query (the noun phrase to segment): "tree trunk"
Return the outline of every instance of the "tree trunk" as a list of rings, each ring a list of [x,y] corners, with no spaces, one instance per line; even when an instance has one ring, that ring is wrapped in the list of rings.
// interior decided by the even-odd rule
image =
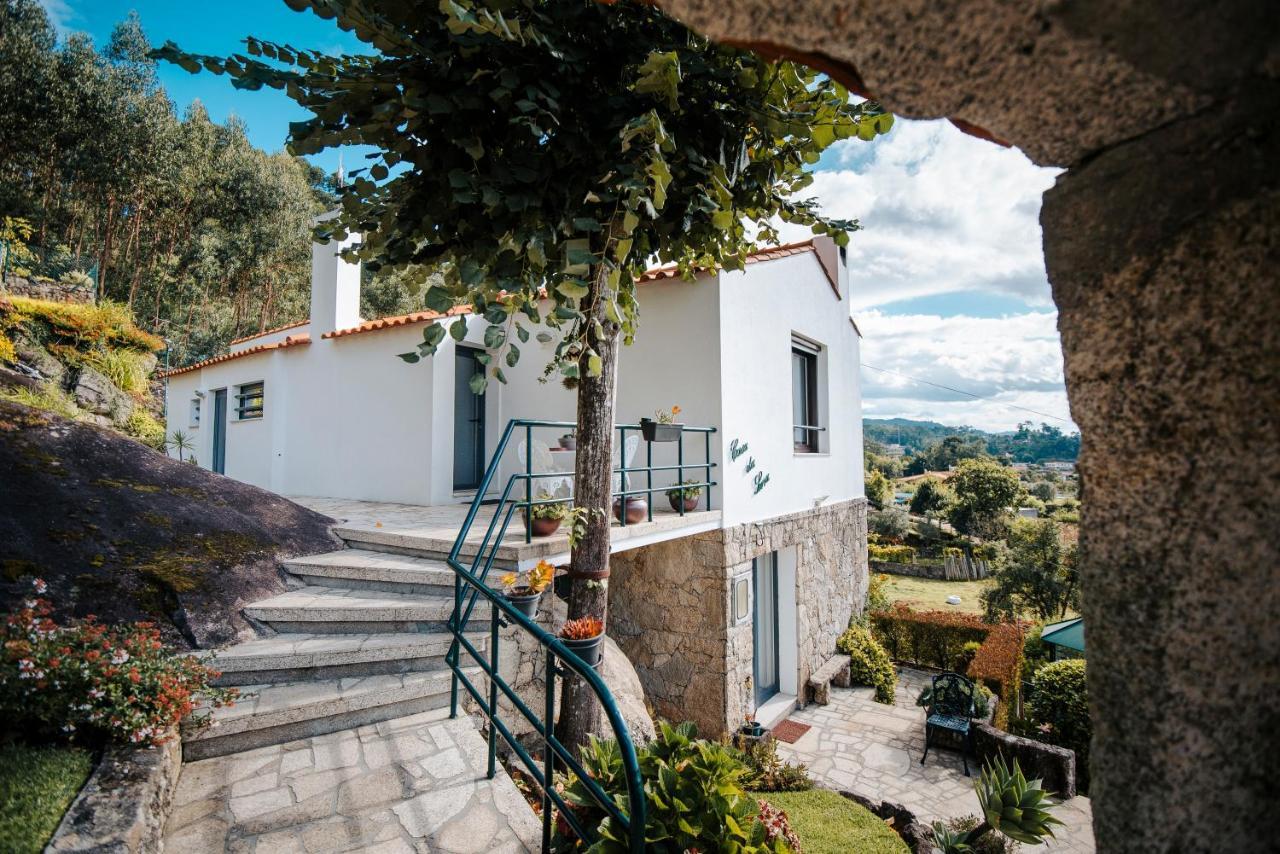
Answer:
[[[584,304],[590,306],[589,315],[599,320],[606,337],[600,340],[590,330],[586,339],[602,360],[600,376],[588,377],[584,358],[578,385],[577,408],[577,443],[575,470],[575,506],[587,509],[586,532],[572,551],[569,573],[571,578],[567,615],[571,619],[592,616],[605,622],[608,597],[612,455],[619,328],[605,317],[602,295],[606,287],[604,266],[595,269]],[[558,726],[558,738],[572,750],[587,743],[587,735],[601,731],[604,710],[581,678],[571,677],[565,680]]]

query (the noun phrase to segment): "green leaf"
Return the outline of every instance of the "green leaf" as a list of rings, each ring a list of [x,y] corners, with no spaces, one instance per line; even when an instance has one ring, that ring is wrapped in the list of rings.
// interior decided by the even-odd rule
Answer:
[[[587,366],[588,376],[597,377],[601,375],[603,368],[602,358],[594,352],[589,352],[587,358]]]
[[[536,337],[537,341],[544,344],[549,343],[555,338],[549,333],[544,331],[537,333]]]
[[[449,328],[449,333],[454,340],[459,342],[464,340],[468,330],[466,317],[460,317],[452,323]]]
[[[586,297],[589,292],[589,287],[585,284],[576,280],[566,280],[556,286],[556,291],[568,298],[573,299],[581,299]]]
[[[495,325],[491,325],[486,328],[484,335],[484,343],[487,349],[497,349],[501,347],[506,340],[506,330],[501,326]]]
[[[425,296],[425,303],[430,310],[443,313],[448,311],[454,307],[455,302],[454,298],[445,288],[437,286],[433,286],[427,289]]]
[[[669,108],[675,111],[679,105],[679,84],[681,80],[681,72],[678,54],[674,51],[660,52],[650,52],[645,62],[640,66],[634,88],[637,92],[654,95],[665,99]]]
[[[414,364],[420,361],[420,356],[416,353],[411,352],[407,353],[398,354],[399,358],[410,364]]]
[[[469,387],[473,394],[479,395],[484,394],[487,387],[488,381],[486,375],[482,372],[473,374],[468,383]]]
[[[434,348],[442,342],[445,336],[446,331],[443,325],[436,323],[431,323],[426,328],[424,332],[424,340],[430,347]]]

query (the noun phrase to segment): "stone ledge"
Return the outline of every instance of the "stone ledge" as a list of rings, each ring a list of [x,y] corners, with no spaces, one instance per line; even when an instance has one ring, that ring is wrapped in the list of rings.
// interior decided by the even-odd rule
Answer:
[[[806,702],[821,705],[830,704],[830,688],[833,684],[837,687],[846,688],[851,687],[851,662],[849,656],[844,654],[837,654],[831,658],[811,675],[807,683]]]
[[[933,854],[934,850],[932,829],[916,818],[915,814],[902,805],[889,801],[876,801],[850,791],[839,790],[838,794],[861,805],[878,817],[886,821],[903,840],[913,854]]]
[[[106,852],[110,854],[148,854],[161,851],[163,830],[182,763],[181,741],[175,732],[164,743],[147,749],[117,745],[108,747],[89,779],[63,818],[46,848],[45,852]]]
[[[1069,800],[1077,795],[1076,778],[1076,757],[1074,751],[1001,731],[986,723],[979,723],[973,729],[974,752],[982,763],[1001,754],[1007,763],[1016,760],[1027,779],[1041,778],[1044,789],[1054,793],[1063,800]]]

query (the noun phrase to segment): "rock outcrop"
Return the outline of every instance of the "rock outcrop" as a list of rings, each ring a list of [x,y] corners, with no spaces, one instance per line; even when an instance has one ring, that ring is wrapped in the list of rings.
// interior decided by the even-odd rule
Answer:
[[[160,626],[168,641],[183,647],[210,647],[253,633],[240,610],[243,605],[284,591],[277,561],[283,557],[329,551],[342,545],[330,531],[330,519],[271,493],[167,457],[117,433],[0,400],[0,602],[7,610],[29,594],[29,577],[43,577],[61,617],[95,614],[105,621],[152,620]]]

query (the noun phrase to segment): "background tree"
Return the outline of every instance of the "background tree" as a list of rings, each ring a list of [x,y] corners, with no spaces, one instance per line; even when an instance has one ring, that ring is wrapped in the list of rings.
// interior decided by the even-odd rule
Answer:
[[[1041,481],[1031,485],[1026,492],[1042,501],[1047,502],[1053,501],[1056,496],[1056,491],[1052,483],[1045,481]]]
[[[1062,542],[1059,524],[1052,519],[1019,520],[1013,525],[1008,538],[1008,549],[1002,564],[994,576],[994,584],[982,596],[987,617],[993,620],[1019,617],[1025,613],[1032,613],[1042,621],[1060,619],[1070,610],[1079,610],[1079,589],[1074,547],[1066,548]]]
[[[991,539],[1001,537],[1006,532],[1011,509],[1022,492],[1017,473],[990,460],[968,459],[960,462],[955,475],[947,482],[956,499],[948,510],[948,520],[962,533]]]
[[[876,508],[885,508],[892,507],[894,496],[893,486],[886,476],[879,470],[866,471],[864,482],[864,490],[869,503]]]
[[[571,550],[569,617],[606,617],[611,453],[618,344],[636,332],[635,278],[652,260],[677,263],[689,279],[698,268],[741,268],[757,240],[776,241],[778,219],[830,234],[843,246],[856,222],[827,220],[796,194],[813,180],[807,169],[834,140],[885,133],[891,121],[873,102],[853,104],[845,88],[800,66],[712,43],[645,3],[584,0],[428,0],[374,5],[354,0],[286,0],[293,9],[311,9],[371,45],[368,55],[336,57],[248,38],[247,54],[223,58],[188,55],[170,43],[157,54],[189,69],[228,73],[241,88],[279,87],[314,116],[291,127],[291,150],[300,155],[351,142],[375,146],[374,163],[341,192],[340,215],[324,225],[326,236],[364,235],[356,255],[375,269],[448,262],[442,283],[426,289],[427,305],[440,311],[465,303],[489,322],[485,335],[487,372],[472,381],[477,391],[518,360],[534,325],[546,324],[558,339],[549,371],[578,388],[575,499],[583,524]],[[560,721],[564,740],[579,743],[598,725],[599,709],[576,680],[569,680]],[[401,357],[412,363],[434,353],[446,333],[443,325],[428,325],[421,346]],[[461,338],[466,321],[457,320],[448,331]]]
[[[936,478],[926,478],[918,484],[910,503],[910,509],[912,513],[930,518],[938,516],[945,512],[952,500],[951,494],[942,481]]]

